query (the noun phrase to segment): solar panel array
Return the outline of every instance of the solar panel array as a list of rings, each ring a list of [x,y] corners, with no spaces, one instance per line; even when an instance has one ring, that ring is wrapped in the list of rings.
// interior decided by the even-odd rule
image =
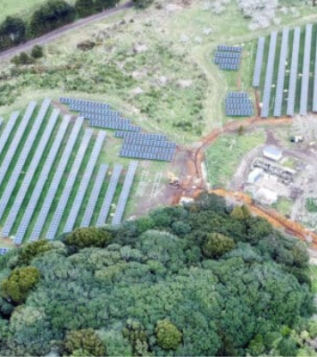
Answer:
[[[30,103],[18,124],[19,112],[13,112],[0,136],[0,153],[7,146],[1,165],[2,184],[0,192],[1,237],[13,236],[15,245],[20,245],[26,237],[29,227],[33,226],[29,239],[33,241],[43,236],[53,239],[60,230],[62,218],[66,221],[63,232],[68,232],[73,229],[81,212],[83,212],[82,224],[86,226],[90,225],[101,192],[106,183],[105,181],[108,165],[101,165],[95,175],[97,162],[103,146],[106,135],[106,131],[99,131],[97,135],[93,137],[93,129],[83,130],[84,117],[79,117],[74,123],[69,115],[60,120],[60,109],[50,110],[50,100],[45,98],[37,114],[34,113],[36,106],[35,102]],[[113,200],[122,169],[122,165],[116,165],[104,198],[102,209],[98,213],[104,225]],[[124,210],[126,203],[122,195],[119,207]],[[129,191],[129,185],[125,184],[125,192]],[[80,178],[79,185],[74,183]],[[84,198],[89,195],[88,203]],[[44,119],[50,114],[49,120]],[[0,127],[3,122],[0,117]],[[128,172],[130,177],[132,168]],[[117,221],[122,219],[122,214]],[[66,171],[70,166],[70,172]],[[5,172],[9,170],[10,175]]]
[[[121,222],[130,192],[138,165],[138,161],[132,161],[129,166],[125,179],[121,194],[120,195],[119,199],[114,216],[112,220],[112,225],[117,225]]]
[[[309,79],[310,69],[311,48],[312,44],[312,27],[311,23],[306,25],[305,40],[305,44],[304,55],[302,75],[301,92],[300,105],[299,114],[302,115],[306,115],[308,110],[307,108],[308,104]]]
[[[39,177],[33,192],[22,219],[15,236],[15,244],[21,244],[25,235],[37,204],[41,196],[43,189],[53,165],[54,161],[55,161],[62,142],[65,136],[68,126],[70,122],[70,117],[64,117],[61,125],[57,133],[56,138],[52,146]],[[43,211],[39,214],[42,215]]]
[[[9,236],[15,221],[21,208],[21,206],[27,193],[33,178],[41,160],[44,153],[50,137],[57,122],[58,117],[60,112],[58,109],[55,109],[52,114],[47,126],[37,147],[37,149],[23,180],[10,212],[3,227],[2,232],[3,236]]]
[[[270,41],[269,54],[266,72],[265,85],[264,84],[263,97],[262,104],[261,117],[263,118],[267,118],[269,114],[270,107],[271,91],[272,83],[273,79],[274,67],[275,56],[277,40],[277,32],[272,32],[271,34]]]
[[[255,66],[254,70],[253,81],[252,83],[253,87],[259,87],[260,85],[261,75],[263,60],[265,44],[265,39],[264,37],[260,37],[258,40],[258,44],[257,49]]]
[[[100,167],[89,199],[83,218],[81,223],[81,227],[88,227],[91,223],[92,217],[102,188],[102,185],[106,177],[106,174],[108,170],[108,165],[106,164],[102,164],[104,165],[100,165]]]
[[[229,92],[225,101],[225,111],[227,116],[252,116],[253,114],[253,105],[248,93],[244,92]]]
[[[301,31],[300,27],[296,27],[294,31],[293,45],[292,52],[292,61],[290,75],[289,87],[288,92],[287,115],[292,116],[294,115],[295,107],[296,88],[297,86],[298,63],[299,62],[300,42]]]
[[[240,68],[241,58],[242,47],[232,46],[218,45],[216,53],[215,51],[214,63],[218,65],[221,70],[237,70]]]
[[[123,168],[121,165],[117,164],[114,167],[108,188],[98,217],[97,219],[96,226],[99,227],[105,224],[105,223],[107,219],[116,190],[119,180]]]
[[[55,238],[57,232],[62,218],[70,196],[74,185],[83,160],[91,138],[93,133],[92,129],[86,129],[81,145],[78,151],[74,162],[71,170],[68,177],[67,181],[51,222],[47,233],[46,238],[51,240]]]
[[[55,173],[52,181],[49,188],[43,204],[41,208],[40,214],[38,217],[30,237],[30,240],[37,240],[40,236],[55,197],[59,186],[74,148],[74,146],[77,140],[84,121],[83,117],[79,117],[76,121],[66,145]]]
[[[285,28],[283,31],[282,39],[282,43],[280,57],[277,82],[275,99],[274,112],[274,116],[279,118],[282,114],[282,105],[284,88],[285,74],[286,62],[288,55],[289,28]]]
[[[96,164],[102,148],[106,136],[105,132],[99,131],[97,139],[95,142],[93,150],[90,156],[89,164],[87,166],[85,172],[83,176],[76,196],[73,203],[71,210],[64,228],[62,232],[71,232],[75,225],[76,220],[86,192],[93,173],[94,168]]]
[[[80,115],[89,120],[89,125],[92,127],[96,127],[117,130],[123,130],[136,132],[140,132],[141,128],[138,126],[132,125],[130,119],[124,119],[119,112],[114,110],[107,104],[86,100],[71,98],[61,97],[60,102],[69,106],[69,109],[80,112]]]

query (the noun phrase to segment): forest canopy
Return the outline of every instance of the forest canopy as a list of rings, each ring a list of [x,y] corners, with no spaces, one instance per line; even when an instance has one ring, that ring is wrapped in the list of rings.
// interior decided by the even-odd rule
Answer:
[[[228,207],[222,198],[204,193],[196,202],[182,207],[170,207],[157,210],[136,220],[126,222],[116,228],[106,227],[102,229],[79,229],[55,241],[38,241],[11,252],[0,259],[0,337],[0,355],[5,356],[21,355],[88,356],[164,356],[209,356],[308,355],[313,355],[314,351],[306,342],[317,335],[317,325],[308,320],[314,311],[308,267],[308,254],[303,244],[274,230],[266,221],[250,215],[246,207]],[[31,275],[27,281],[18,279],[28,271]]]

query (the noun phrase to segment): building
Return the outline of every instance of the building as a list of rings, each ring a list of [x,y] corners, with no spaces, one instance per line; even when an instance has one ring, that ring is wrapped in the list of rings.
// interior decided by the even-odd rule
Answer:
[[[259,179],[263,173],[263,170],[260,168],[256,168],[250,172],[248,176],[247,183],[252,184],[256,183]]]
[[[282,157],[282,150],[274,146],[265,146],[263,150],[263,156],[274,161],[279,161]]]

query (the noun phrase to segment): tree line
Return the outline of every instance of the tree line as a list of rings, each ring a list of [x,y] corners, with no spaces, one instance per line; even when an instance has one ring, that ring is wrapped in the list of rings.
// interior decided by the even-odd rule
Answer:
[[[71,5],[63,0],[51,0],[42,5],[32,14],[31,18],[27,21],[19,17],[9,16],[0,24],[0,52],[47,33],[60,27],[70,23],[77,19],[86,17],[116,6],[119,2],[119,0],[77,0],[74,6]],[[149,2],[149,0],[133,0],[136,7],[144,7],[144,4]]]
[[[0,260],[0,356],[7,356],[189,356],[314,356],[316,351],[308,345],[317,335],[317,322],[309,320],[314,310],[307,251],[304,244],[275,230],[266,220],[252,216],[246,206],[227,206],[223,198],[203,193],[196,202],[180,207],[169,207],[156,210],[136,220],[125,222],[120,227],[80,228],[53,241],[41,240],[11,251]]]

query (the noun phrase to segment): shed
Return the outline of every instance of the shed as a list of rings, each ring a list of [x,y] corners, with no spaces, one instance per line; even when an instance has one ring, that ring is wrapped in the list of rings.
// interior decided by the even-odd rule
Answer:
[[[274,146],[265,146],[263,150],[263,156],[274,161],[279,161],[282,157],[282,150]]]

